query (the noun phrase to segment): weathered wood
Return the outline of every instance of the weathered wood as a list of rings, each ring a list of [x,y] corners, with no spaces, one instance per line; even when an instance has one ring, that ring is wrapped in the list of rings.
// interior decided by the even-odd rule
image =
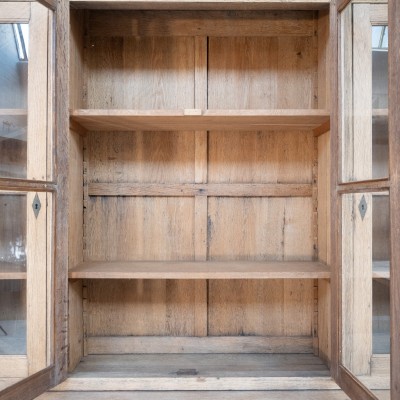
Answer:
[[[216,184],[208,183],[200,184],[143,184],[121,183],[89,183],[89,196],[152,196],[175,197],[191,197],[212,196],[235,197],[311,197],[312,193],[312,186],[309,184],[246,184],[224,184],[220,183]]]
[[[69,270],[69,275],[70,279],[302,279],[325,278],[329,279],[330,274],[329,267],[322,263],[316,262],[271,262],[241,261],[218,262],[204,261],[186,262],[188,261],[173,262],[163,261],[155,262],[147,261],[125,262],[104,262],[99,261],[95,262],[87,262]]]
[[[27,260],[27,351],[29,367],[29,375],[33,374],[47,367],[47,325],[48,323],[46,310],[47,306],[47,277],[48,273],[47,256],[47,220],[50,210],[47,209],[47,193],[27,193],[27,235],[26,250],[28,255]],[[35,215],[31,205],[32,205],[36,195],[38,195],[41,205],[41,209],[37,217]]]
[[[399,311],[400,299],[400,249],[398,239],[400,236],[400,211],[398,205],[400,202],[400,160],[399,158],[400,150],[400,78],[398,70],[400,63],[400,5],[395,1],[389,1],[389,63],[389,152],[391,185],[390,196],[390,206],[391,230],[390,234],[391,248],[391,260],[390,293],[391,297],[390,302],[391,328],[390,327],[391,339],[391,370],[390,374],[391,380],[391,394],[392,398],[400,397],[400,385],[398,385],[400,378],[400,315]]]
[[[349,400],[348,396],[343,392],[339,390],[297,391],[272,391],[268,392],[262,391],[248,391],[244,392],[240,391],[211,391],[191,392],[189,397],[193,400],[225,400],[229,399],[236,400],[264,400],[267,396],[269,400],[319,400],[322,398],[325,400]],[[118,400],[146,400],[150,397],[155,400],[187,400],[187,392],[174,392],[158,391],[160,392],[148,391],[143,392],[137,391],[119,391],[112,394],[113,399]],[[38,400],[109,400],[110,394],[106,392],[58,392],[56,387],[53,392],[48,392],[39,397]],[[380,391],[379,395],[382,400],[389,400],[387,393]]]
[[[182,353],[195,354],[202,353],[206,354],[213,353],[230,353],[234,354],[239,353],[259,353],[263,354],[274,353],[312,353],[312,338],[307,336],[297,337],[258,337],[260,336],[236,337],[232,336],[226,337],[147,337],[123,337],[119,336],[115,337],[110,336],[108,337],[88,337],[88,354],[119,354],[142,353],[148,354],[167,353],[177,354]]]
[[[324,110],[301,110],[291,109],[281,110],[277,109],[265,110],[201,110],[195,115],[184,110],[98,110],[94,109],[86,110],[73,110],[71,116],[72,120],[79,124],[85,129],[92,131],[164,131],[187,130],[277,130],[309,130],[314,129],[329,120],[329,113]]]
[[[48,122],[48,98],[47,94],[48,86],[48,27],[49,11],[39,3],[31,3],[31,19],[29,27],[30,31],[29,51],[30,57],[28,65],[28,125],[29,139],[27,145],[27,175],[28,179],[37,180],[49,180],[47,168],[47,140],[49,131]]]
[[[343,289],[342,300],[342,316],[343,365],[356,375],[366,375],[370,373],[370,360],[372,353],[372,227],[372,215],[373,211],[372,194],[350,194],[342,196],[342,234],[344,239],[342,245],[342,285]],[[363,197],[367,204],[367,211],[363,219],[358,208]]]
[[[172,0],[153,1],[145,0],[124,0],[111,2],[103,0],[74,0],[73,5],[77,8],[100,9],[110,9],[169,10],[232,10],[305,10],[326,9],[329,5],[329,0],[314,0],[310,1],[298,0],[294,0],[289,2],[280,0],[264,1],[266,0],[224,0],[220,1],[210,0],[202,1],[201,3],[190,0],[180,0],[182,1]]]
[[[238,12],[232,11],[227,12],[221,11],[171,11],[167,12],[147,11],[91,11],[89,15],[88,34],[92,37],[98,37],[119,36],[123,37],[138,36],[146,37],[157,36],[170,36],[174,37],[181,36],[215,36],[219,37],[226,36],[251,36],[255,37],[266,36],[310,36],[314,35],[313,26],[313,13],[305,11],[301,12],[288,11],[284,12],[258,11],[259,12],[243,11]],[[118,24],[113,24],[114,20],[118,20]]]

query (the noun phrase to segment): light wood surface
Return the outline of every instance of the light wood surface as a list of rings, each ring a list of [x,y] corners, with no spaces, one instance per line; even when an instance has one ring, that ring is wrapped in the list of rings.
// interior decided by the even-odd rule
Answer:
[[[28,376],[28,360],[26,356],[6,356],[2,355],[0,361],[0,376],[3,378],[24,378]]]
[[[145,184],[123,183],[90,183],[88,187],[89,196],[142,196],[185,197],[208,197],[206,196],[215,197],[215,196],[222,197],[311,197],[312,193],[312,186],[309,184],[264,184],[258,183],[247,184],[243,183],[239,184],[225,184],[221,183],[215,184],[209,183],[199,184]]]
[[[78,389],[95,390],[94,384],[101,385],[103,390],[116,390],[122,383],[127,390],[136,390],[145,388],[147,390],[290,390],[294,388],[311,389],[333,389],[338,387],[331,379],[327,367],[316,357],[304,354],[290,355],[232,354],[156,354],[152,355],[108,355],[88,356],[77,368],[64,383],[58,386],[57,390],[61,391]],[[191,373],[196,375],[185,375],[185,371]]]
[[[322,399],[327,400],[349,400],[349,397],[343,392],[339,390],[325,390],[311,391],[307,390],[303,391],[289,390],[291,391],[244,391],[207,391],[195,392],[173,391],[158,391],[160,392],[148,391],[143,392],[137,391],[119,391],[112,394],[113,399],[118,400],[147,400],[150,398],[156,400],[186,400],[189,398],[195,400],[254,400],[318,400]],[[38,397],[38,400],[101,400],[110,399],[110,393],[104,392],[58,392],[56,387],[53,392],[48,392]],[[378,397],[383,400],[389,400],[388,396],[380,390],[379,395],[386,397]]]
[[[344,239],[342,245],[342,275],[343,295],[342,304],[343,320],[342,324],[343,346],[343,365],[357,375],[368,375],[370,371],[370,360],[372,353],[372,225],[373,202],[371,194],[343,195],[342,208],[342,234]],[[359,205],[363,196],[367,204],[367,211],[363,219],[360,214]]]
[[[161,131],[188,130],[278,130],[309,130],[317,128],[329,119],[329,113],[324,110],[313,110],[289,109],[281,110],[277,109],[265,110],[203,110],[199,109],[189,110],[145,110],[95,109],[79,109],[71,111],[71,117],[73,121],[79,124],[85,129],[92,131]]]
[[[27,175],[28,179],[37,180],[48,180],[47,163],[48,121],[48,58],[48,31],[49,11],[39,3],[31,3],[31,9],[30,34],[29,49],[30,57],[28,65],[28,126],[29,138],[27,146]]]
[[[28,23],[30,19],[31,11],[31,2],[19,2],[18,3],[12,2],[0,2],[0,23]]]
[[[27,193],[27,241],[26,250],[28,255],[27,260],[27,351],[29,366],[29,375],[33,374],[41,370],[47,366],[47,323],[47,278],[48,274],[47,267],[47,218],[48,214],[46,193],[33,193]],[[32,204],[36,195],[38,195],[41,204],[41,208],[37,217],[35,216],[32,208]]]
[[[177,262],[159,261],[161,262],[141,261],[134,262],[87,262],[69,270],[69,275],[70,279],[302,279],[325,278],[329,279],[330,275],[329,267],[322,263],[316,262],[249,262],[243,261],[217,262],[213,261]]]
[[[100,337],[88,337],[88,354],[124,354],[137,353],[155,354],[160,353],[185,354],[230,353],[234,354],[247,353],[269,354],[270,353],[312,353],[312,338],[305,336],[292,337],[278,336],[275,337],[271,336],[244,336],[240,337],[236,336],[185,337],[129,336],[130,337],[114,336]]]

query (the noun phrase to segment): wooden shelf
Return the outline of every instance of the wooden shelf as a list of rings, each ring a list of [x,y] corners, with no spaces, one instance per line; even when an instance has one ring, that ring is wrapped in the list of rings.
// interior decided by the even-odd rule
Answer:
[[[390,262],[388,261],[374,261],[373,264],[373,278],[376,279],[390,279]]]
[[[218,262],[188,262],[184,261],[176,262],[165,262],[138,261],[134,262],[87,262],[69,271],[69,278],[72,279],[305,279],[330,278],[330,272],[329,267],[322,263],[316,262],[250,262],[246,261]]]
[[[22,265],[11,263],[0,262],[0,280],[23,280],[27,279],[26,266]]]
[[[131,354],[129,355],[90,355],[85,357],[68,379],[56,387],[58,391],[71,390],[95,390],[100,387],[104,390],[120,390],[123,386],[125,390],[276,390],[337,389],[338,387],[330,376],[329,370],[322,360],[311,354],[273,354],[269,355],[259,354]]]
[[[312,109],[304,110],[205,110],[196,109],[176,110],[87,110],[81,109],[72,111],[71,120],[74,126],[78,125],[82,130],[95,131],[145,131],[206,130],[309,130],[316,129],[329,121],[329,112],[325,110]]]

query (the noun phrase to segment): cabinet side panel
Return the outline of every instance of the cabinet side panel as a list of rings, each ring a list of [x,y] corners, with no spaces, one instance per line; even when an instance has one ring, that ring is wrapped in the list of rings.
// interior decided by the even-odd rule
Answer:
[[[83,260],[83,161],[83,148],[82,137],[70,130],[69,151],[70,166],[69,175],[69,230],[68,232],[69,268],[72,268],[80,264]],[[73,370],[79,362],[83,354],[83,326],[82,303],[82,281],[69,282],[69,332],[68,336],[69,340],[69,349],[68,353],[69,361],[69,370]]]
[[[86,54],[88,72],[87,77],[87,107],[95,109],[167,109],[194,108],[194,37],[90,37],[88,43]]]
[[[208,106],[212,109],[291,109],[306,109],[313,108],[314,102],[314,89],[317,66],[316,61],[316,50],[313,43],[313,37],[210,37],[209,44]]]

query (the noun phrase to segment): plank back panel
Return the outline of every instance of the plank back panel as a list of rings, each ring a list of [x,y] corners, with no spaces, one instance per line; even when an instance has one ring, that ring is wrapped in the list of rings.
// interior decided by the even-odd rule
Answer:
[[[115,182],[128,183],[190,183],[195,181],[195,137],[194,132],[181,131],[177,132],[150,132],[92,132],[88,134],[88,178],[90,182],[110,183]]]
[[[216,109],[274,109],[301,108],[306,109],[313,108],[315,77],[317,65],[315,58],[316,53],[312,38],[306,37],[210,37],[209,44],[208,107]]]
[[[210,131],[209,138],[208,176],[210,183],[312,183],[312,147],[313,140],[311,132],[285,131],[262,131],[256,132]]]
[[[165,109],[194,108],[194,37],[175,38],[169,37],[101,37],[99,38],[90,38],[86,53],[88,73],[87,78],[87,107],[95,109],[111,109],[115,108],[138,109]]]

